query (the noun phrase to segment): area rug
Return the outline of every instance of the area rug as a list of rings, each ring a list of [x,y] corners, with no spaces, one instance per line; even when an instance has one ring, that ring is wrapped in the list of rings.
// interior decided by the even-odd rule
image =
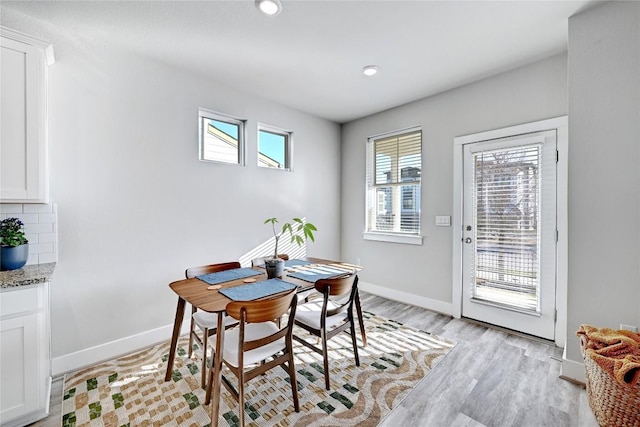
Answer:
[[[330,340],[330,365],[331,390],[327,391],[324,386],[322,356],[294,342],[300,407],[299,414],[294,411],[288,376],[282,368],[276,367],[264,375],[251,381],[246,387],[245,421],[248,426],[376,426],[453,347],[453,343],[432,334],[366,312],[364,312],[368,346],[359,348],[361,367],[355,366],[349,335],[345,334]],[[76,426],[211,426],[209,406],[204,404],[205,392],[200,386],[200,348],[189,359],[187,352],[187,337],[179,339],[172,380],[164,382],[168,356],[169,342],[73,373],[65,378],[62,407],[62,427]],[[238,405],[223,387],[217,426],[239,426]],[[233,382],[234,376],[226,371],[228,379]],[[305,333],[300,329],[296,328],[295,333]]]

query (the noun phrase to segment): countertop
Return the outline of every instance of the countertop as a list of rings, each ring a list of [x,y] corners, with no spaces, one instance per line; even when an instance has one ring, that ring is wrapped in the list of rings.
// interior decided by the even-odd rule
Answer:
[[[27,265],[20,269],[7,271],[0,271],[0,289],[17,287],[42,283],[50,281],[57,263],[47,263],[45,264],[39,264]]]

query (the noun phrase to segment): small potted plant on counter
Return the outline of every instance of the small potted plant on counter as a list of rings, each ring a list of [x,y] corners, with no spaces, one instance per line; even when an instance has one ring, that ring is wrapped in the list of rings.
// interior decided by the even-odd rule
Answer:
[[[0,222],[0,270],[14,270],[23,267],[27,261],[29,252],[28,247],[28,241],[25,236],[23,229],[23,223],[17,218],[6,218]]]
[[[293,218],[292,223],[288,222],[283,225],[280,232],[277,232],[276,225],[279,221],[275,217],[264,220],[264,224],[271,224],[275,240],[274,258],[264,260],[268,278],[281,277],[283,273],[285,260],[278,258],[278,245],[280,237],[288,231],[291,238],[291,243],[297,243],[299,247],[305,243],[307,239],[314,241],[314,232],[318,230],[312,223],[306,222],[299,218]]]

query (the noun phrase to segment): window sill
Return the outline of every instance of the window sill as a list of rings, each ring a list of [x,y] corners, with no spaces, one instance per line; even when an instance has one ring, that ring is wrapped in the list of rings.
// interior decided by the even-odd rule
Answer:
[[[368,240],[385,242],[406,244],[417,245],[423,245],[423,236],[419,235],[414,235],[394,233],[365,232],[363,231],[363,236],[364,240]]]

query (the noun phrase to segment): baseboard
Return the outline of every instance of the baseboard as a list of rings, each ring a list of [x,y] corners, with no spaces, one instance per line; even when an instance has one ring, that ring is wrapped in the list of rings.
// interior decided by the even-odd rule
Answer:
[[[562,358],[562,362],[560,374],[561,377],[564,377],[578,383],[585,384],[586,380],[584,364],[580,362],[577,362],[572,360],[566,359],[566,347]]]
[[[407,304],[416,306],[434,311],[440,313],[448,315],[452,315],[452,304],[445,302],[393,289],[362,281],[358,281],[358,285],[359,289],[372,294]]]
[[[170,340],[173,330],[173,325],[169,325],[147,331],[89,348],[58,357],[52,358],[52,376],[54,377],[75,371],[105,361],[125,355],[144,348],[152,346],[161,342]],[[187,334],[189,330],[189,323],[186,318],[182,325],[181,334]]]

